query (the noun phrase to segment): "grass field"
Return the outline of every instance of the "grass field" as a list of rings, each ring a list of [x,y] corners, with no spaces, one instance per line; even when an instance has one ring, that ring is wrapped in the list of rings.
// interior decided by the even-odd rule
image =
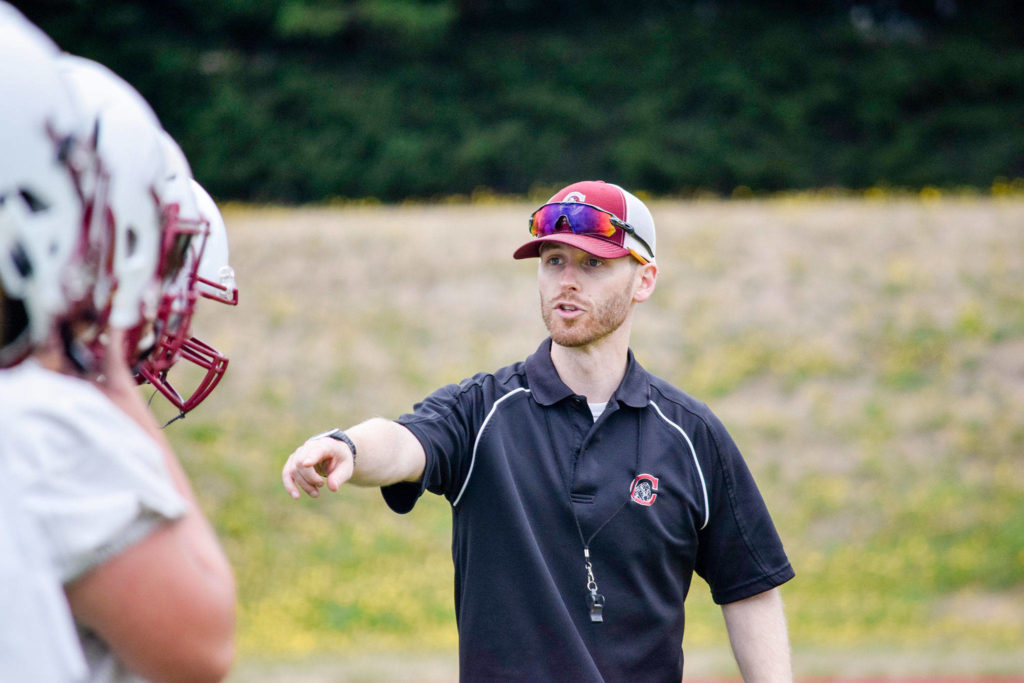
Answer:
[[[794,196],[763,201],[650,201],[658,227],[659,284],[654,297],[640,309],[632,346],[644,366],[709,403],[730,429],[754,470],[798,574],[783,590],[799,677],[1024,673],[1024,198],[928,196],[847,198]],[[235,565],[240,591],[240,661],[234,680],[452,680],[455,636],[447,503],[429,496],[408,517],[388,513],[376,490],[352,490],[317,501],[292,501],[280,487],[280,465],[309,433],[375,416],[397,416],[437,386],[526,357],[544,335],[537,308],[534,263],[513,261],[509,253],[523,241],[533,201],[293,209],[229,207],[225,212],[242,299],[237,310],[201,303],[197,331],[232,357],[226,379],[204,406],[167,429]],[[711,676],[734,674],[720,613],[698,579],[687,603],[688,672]]]

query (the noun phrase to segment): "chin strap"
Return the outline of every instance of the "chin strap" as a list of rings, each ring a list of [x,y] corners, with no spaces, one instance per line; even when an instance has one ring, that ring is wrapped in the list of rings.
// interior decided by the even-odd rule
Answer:
[[[170,425],[176,421],[180,419],[184,419],[186,416],[186,412],[180,411],[178,415],[167,422],[160,429],[166,429]],[[147,402],[147,407],[151,407],[152,402],[154,397],[159,393],[157,390],[154,390],[149,398]]]
[[[80,373],[84,373],[88,372],[90,368],[96,364],[96,358],[85,345],[76,339],[69,322],[63,321],[59,326],[59,333],[64,353],[75,369]]]
[[[179,414],[164,424],[160,429],[166,429],[170,425],[179,419],[183,419],[187,416],[185,412],[179,412]]]

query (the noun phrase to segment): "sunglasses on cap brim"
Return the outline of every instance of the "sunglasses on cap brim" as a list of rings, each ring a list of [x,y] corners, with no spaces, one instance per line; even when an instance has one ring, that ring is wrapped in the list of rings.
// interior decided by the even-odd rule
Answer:
[[[571,202],[567,203],[551,203],[543,205],[532,214],[529,221],[529,231],[535,237],[544,237],[555,234],[569,232],[579,235],[593,236],[626,249],[625,238],[628,234],[646,249],[648,256],[640,256],[642,261],[646,262],[653,257],[653,251],[644,239],[639,236],[634,228],[614,215],[598,207],[586,203]]]

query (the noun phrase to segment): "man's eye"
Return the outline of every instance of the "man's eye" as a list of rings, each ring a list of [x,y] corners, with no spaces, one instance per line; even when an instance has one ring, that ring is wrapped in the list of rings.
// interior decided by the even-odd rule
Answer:
[[[588,265],[591,267],[598,267],[602,265],[603,265],[603,261],[599,259],[593,258],[588,260]]]

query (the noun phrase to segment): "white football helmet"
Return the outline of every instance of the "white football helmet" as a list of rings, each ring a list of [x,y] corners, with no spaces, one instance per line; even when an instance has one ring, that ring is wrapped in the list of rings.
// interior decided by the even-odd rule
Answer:
[[[229,249],[226,226],[220,211],[213,199],[201,185],[193,179],[191,184],[200,212],[209,223],[209,235],[199,264],[197,276],[197,291],[205,298],[233,306],[238,304],[238,292],[233,268],[229,265]]]
[[[55,54],[59,52],[59,48],[45,32],[30,21],[14,6],[7,2],[0,0],[0,25],[6,25],[5,30],[11,30],[19,32],[26,38],[41,46],[45,49]]]
[[[8,5],[0,5],[0,151],[0,292],[3,303],[0,319],[0,368],[19,362],[51,335],[55,325],[88,298],[91,286],[83,252],[83,232],[92,205],[96,162],[82,135],[81,120],[55,63],[57,48],[47,37]]]
[[[209,234],[202,250],[190,249],[184,272],[195,272],[194,290],[199,296],[232,306],[238,304],[238,293],[234,272],[230,265],[227,234],[223,218],[214,201],[200,184],[193,179],[190,183],[201,214],[208,222]],[[170,362],[171,366],[179,360],[184,360],[200,369],[203,374],[192,391],[184,397],[168,378],[169,366],[160,370],[157,362],[161,354],[154,354],[153,359],[144,363],[140,370],[140,380],[150,381],[183,415],[198,405],[214,390],[226,371],[229,360],[225,354],[192,335],[181,343],[177,353]],[[161,349],[171,350],[168,345]]]
[[[129,102],[138,110],[140,116],[144,116],[155,126],[160,126],[159,119],[143,96],[131,85],[111,69],[93,60],[76,55],[61,53],[58,58],[58,64],[62,74],[73,81],[74,86],[72,92],[80,111],[92,116],[113,104]]]
[[[96,355],[105,353],[103,332],[107,325],[125,330],[126,357],[130,366],[134,368],[155,343],[153,328],[156,317],[163,273],[158,272],[165,228],[165,215],[171,212],[165,187],[168,171],[161,140],[162,131],[156,115],[138,92],[106,67],[80,57],[65,55],[59,59],[62,72],[76,94],[81,108],[91,123],[92,136],[101,161],[100,185],[102,189],[104,210],[93,213],[89,234],[92,247],[103,259],[94,288],[93,305],[99,312],[90,342]]]
[[[165,158],[168,162],[168,173],[164,191],[174,202],[175,209],[168,216],[168,221],[175,226],[175,230],[165,231],[161,260],[160,272],[167,274],[161,285],[161,295],[156,318],[156,343],[153,351],[139,368],[136,379],[140,382],[150,382],[177,405],[176,392],[166,384],[166,373],[182,355],[182,351],[191,337],[191,322],[197,298],[198,271],[209,233],[209,223],[199,210],[192,184],[191,170],[183,153],[175,141],[165,131],[161,136]]]

